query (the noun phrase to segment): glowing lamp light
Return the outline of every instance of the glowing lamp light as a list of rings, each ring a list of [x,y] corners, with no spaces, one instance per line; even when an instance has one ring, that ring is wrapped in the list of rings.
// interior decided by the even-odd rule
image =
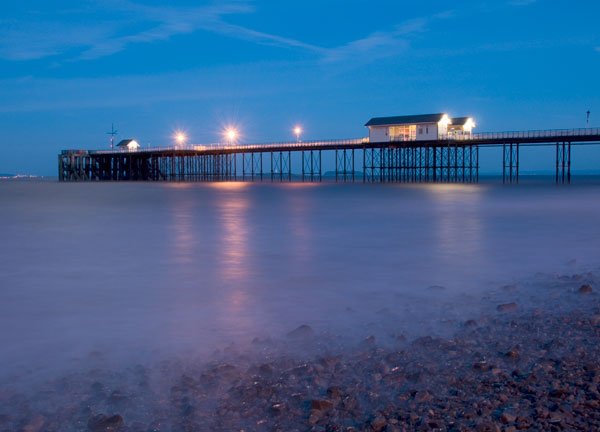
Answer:
[[[302,128],[299,126],[295,126],[293,130],[294,135],[296,136],[296,140],[299,141],[302,133]]]
[[[224,131],[224,135],[230,144],[234,143],[238,137],[239,133],[238,132],[235,128],[231,127],[229,127]]]
[[[174,135],[174,138],[175,142],[179,145],[184,145],[187,140],[188,139],[186,134],[182,131],[176,131]]]

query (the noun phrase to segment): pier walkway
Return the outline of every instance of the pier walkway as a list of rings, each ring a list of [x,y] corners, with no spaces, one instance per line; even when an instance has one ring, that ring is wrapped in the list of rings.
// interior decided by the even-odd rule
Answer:
[[[338,181],[389,182],[477,182],[479,178],[479,152],[481,148],[502,147],[503,181],[508,183],[519,182],[520,146],[555,146],[555,182],[571,183],[571,146],[600,144],[600,128],[547,130],[480,133],[426,141],[417,140],[403,141],[370,142],[368,138],[255,144],[226,144],[144,148],[133,151],[109,150],[64,150],[58,157],[58,173],[60,181],[221,181],[244,180],[299,181],[323,181],[325,158],[331,162],[331,177]]]

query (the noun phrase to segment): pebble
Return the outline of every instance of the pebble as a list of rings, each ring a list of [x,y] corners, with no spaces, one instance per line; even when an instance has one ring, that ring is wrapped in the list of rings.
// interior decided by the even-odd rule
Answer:
[[[38,432],[42,431],[45,423],[45,419],[42,415],[37,415],[26,425],[23,428],[23,432]]]
[[[92,432],[111,432],[118,431],[123,424],[123,419],[120,415],[116,415],[108,416],[103,414],[99,414],[89,419],[88,424],[88,429]]]
[[[504,313],[516,311],[518,306],[517,305],[516,303],[512,302],[511,303],[501,304],[496,307],[497,311],[500,312]]]
[[[555,310],[536,303],[543,313],[533,314],[529,303],[488,303],[502,313],[475,315],[478,320],[457,321],[451,338],[430,335],[399,341],[394,337],[403,332],[410,334],[407,328],[392,329],[388,340],[373,331],[377,336],[366,343],[356,338],[355,346],[341,350],[316,337],[314,330],[305,324],[295,329],[288,336],[301,339],[310,336],[327,348],[313,355],[305,351],[299,355],[275,352],[276,344],[253,346],[253,354],[223,351],[213,363],[195,365],[191,362],[175,360],[138,372],[97,370],[62,377],[42,390],[33,388],[31,398],[2,389],[0,393],[0,431],[42,432],[46,430],[106,432],[128,432],[185,430],[246,431],[261,430],[278,431],[387,432],[433,430],[445,431],[600,430],[600,303],[593,294],[581,302],[573,293],[573,276],[562,282],[554,280],[561,302]],[[117,408],[119,414],[92,414]],[[567,311],[565,305],[569,298],[573,307]],[[582,281],[594,280],[586,275]],[[283,344],[293,345],[287,338]]]
[[[288,337],[295,338],[305,338],[310,337],[314,335],[314,330],[309,325],[303,324],[298,327],[287,334]]]
[[[324,411],[333,408],[333,404],[331,401],[327,400],[320,400],[316,399],[311,401],[311,409],[318,411]]]
[[[503,424],[507,424],[512,423],[516,421],[516,417],[514,414],[506,412],[505,412],[501,415],[500,419]]]
[[[580,294],[589,294],[593,292],[593,289],[591,285],[589,284],[582,284],[578,290],[579,295]]]

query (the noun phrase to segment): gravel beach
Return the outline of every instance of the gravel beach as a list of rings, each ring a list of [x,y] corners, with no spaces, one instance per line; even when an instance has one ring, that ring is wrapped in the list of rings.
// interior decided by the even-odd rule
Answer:
[[[482,300],[482,314],[447,324],[453,327],[452,336],[427,335],[414,338],[403,336],[400,328],[391,342],[380,343],[379,334],[343,347],[333,335],[320,335],[307,324],[289,332],[282,340],[254,340],[249,349],[221,351],[209,362],[195,362],[179,358],[148,365],[134,365],[123,368],[96,367],[84,368],[24,390],[13,382],[0,388],[0,431],[327,431],[433,431],[600,430],[600,306],[595,273],[540,276],[544,290],[508,285]]]

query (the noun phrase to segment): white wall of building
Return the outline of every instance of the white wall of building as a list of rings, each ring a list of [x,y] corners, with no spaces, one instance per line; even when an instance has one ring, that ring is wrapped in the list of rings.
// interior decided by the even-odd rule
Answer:
[[[389,126],[369,126],[369,136],[370,142],[386,142],[390,141],[388,130]]]
[[[417,124],[417,129],[416,140],[420,141],[425,140],[438,140],[438,123],[427,123],[425,124]]]

